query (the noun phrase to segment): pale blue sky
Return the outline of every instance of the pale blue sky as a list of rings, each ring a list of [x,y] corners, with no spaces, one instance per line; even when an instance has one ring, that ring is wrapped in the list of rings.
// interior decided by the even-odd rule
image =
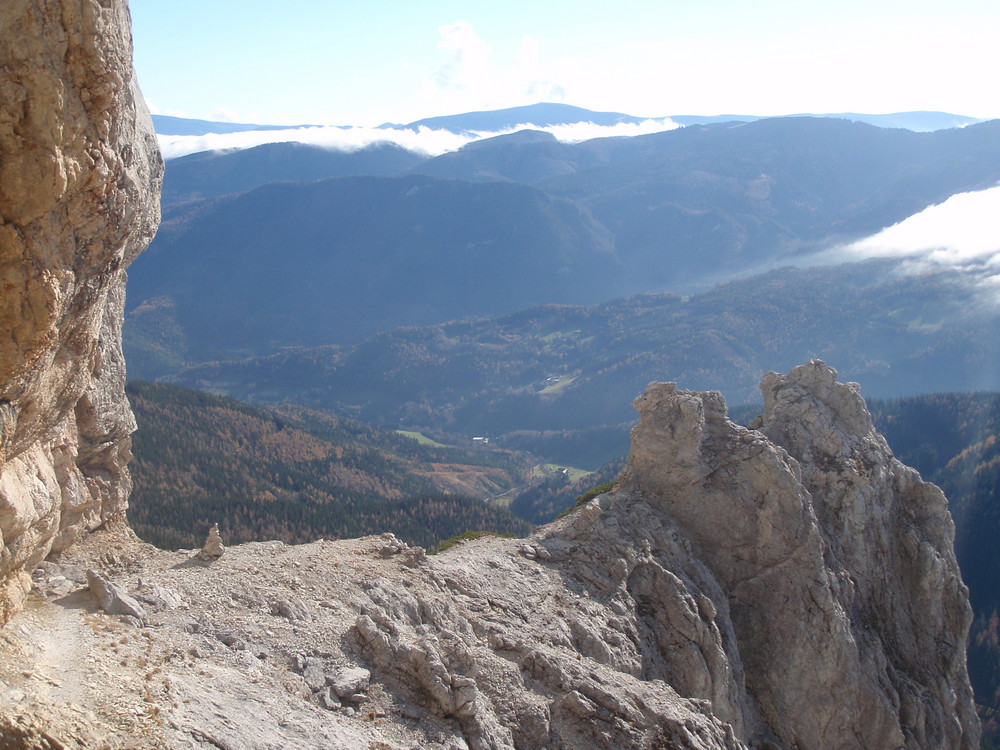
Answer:
[[[843,0],[821,3],[805,0],[606,2],[579,0],[574,4],[516,0],[490,4],[440,0],[352,3],[323,0],[131,0],[139,81],[153,111],[189,117],[257,122],[372,125],[387,121],[406,122],[429,116],[550,101],[653,117],[675,114],[782,114],[805,112],[939,110],[980,117],[1000,117],[1000,86],[996,85],[1000,3],[995,0],[928,1]]]

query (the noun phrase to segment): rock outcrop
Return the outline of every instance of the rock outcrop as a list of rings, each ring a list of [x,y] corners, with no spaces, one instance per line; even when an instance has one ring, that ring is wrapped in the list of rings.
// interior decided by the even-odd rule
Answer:
[[[521,541],[484,536],[431,556],[390,536],[289,547],[276,542],[231,546],[221,558],[204,562],[196,551],[173,553],[93,535],[39,570],[38,587],[50,597],[88,597],[78,571],[94,567],[125,596],[147,602],[141,614],[91,614],[88,622],[72,627],[68,609],[57,607],[63,630],[80,627],[79,642],[106,631],[108,643],[84,653],[108,680],[94,696],[72,696],[110,724],[106,734],[130,738],[122,747],[357,747],[501,750],[542,749],[756,748],[774,750],[856,750],[860,748],[977,748],[979,731],[965,666],[965,644],[971,613],[952,549],[952,526],[942,493],[895,459],[873,425],[856,385],[837,383],[834,369],[816,361],[763,381],[766,408],[757,430],[729,422],[721,396],[654,382],[640,398],[629,463],[617,487]],[[157,721],[139,735],[98,711],[111,688],[120,703],[139,700]],[[12,660],[0,682],[27,696],[33,667]],[[21,626],[44,616],[45,609],[20,615]],[[31,725],[29,715],[16,714],[18,726]]]
[[[816,360],[783,376],[771,373],[762,381],[765,409],[759,433],[729,423],[720,394],[681,392],[670,384],[654,384],[636,403],[643,419],[635,429],[625,488],[656,504],[675,524],[724,596],[687,584],[691,596],[708,595],[717,611],[725,604],[735,636],[728,661],[741,663],[746,685],[765,721],[786,747],[977,747],[977,725],[965,667],[965,641],[972,615],[953,551],[954,529],[941,491],[898,462],[874,427],[856,384],[838,384],[835,370]]]
[[[17,610],[29,583],[28,574],[50,551],[66,548],[83,533],[124,515],[129,489],[129,436],[135,426],[123,392],[124,368],[120,340],[126,266],[151,240],[159,218],[159,187],[162,165],[146,108],[134,82],[129,16],[125,0],[5,0],[0,9],[0,322],[0,589],[0,624]]]
[[[952,549],[953,529],[942,492],[896,460],[876,431],[856,385],[836,383],[836,371],[816,360],[783,376],[771,373],[762,384],[766,407],[759,432],[729,422],[721,394],[680,391],[672,384],[654,384],[635,402],[642,419],[634,430],[631,455],[619,489],[545,529],[519,551],[530,565],[467,550],[457,568],[436,560],[423,569],[454,597],[430,603],[389,582],[372,583],[355,629],[358,646],[377,669],[429,698],[436,711],[459,718],[472,748],[557,746],[599,748],[691,747],[876,748],[977,748],[978,726],[965,667],[965,641],[972,614]]]

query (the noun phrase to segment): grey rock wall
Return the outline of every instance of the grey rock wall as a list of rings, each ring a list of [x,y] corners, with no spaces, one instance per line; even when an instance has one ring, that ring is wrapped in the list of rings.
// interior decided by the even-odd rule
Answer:
[[[896,460],[875,430],[856,385],[837,383],[835,370],[818,361],[763,380],[766,408],[760,431],[730,423],[720,393],[683,391],[668,383],[653,383],[635,403],[642,417],[633,433],[630,460],[619,487],[516,545],[518,561],[485,542],[415,564],[411,581],[369,583],[354,630],[355,641],[379,679],[395,681],[422,698],[436,714],[457,717],[471,748],[724,748],[745,747],[829,750],[868,748],[976,748],[979,732],[963,656],[971,612],[952,548],[953,529],[942,492]],[[446,597],[426,592],[428,582]]]
[[[28,585],[27,573],[51,551],[64,548],[84,533],[123,515],[131,485],[128,474],[129,436],[135,425],[123,391],[125,373],[120,341],[126,267],[151,239],[159,220],[159,188],[163,169],[150,119],[134,79],[129,13],[125,0],[6,0],[0,6],[0,624],[18,609]]]
[[[978,747],[978,727],[965,665],[965,645],[972,614],[953,550],[954,529],[941,491],[898,462],[874,427],[857,385],[837,383],[834,369],[817,360],[784,375],[768,374],[761,386],[766,405],[759,433],[728,422],[720,394],[679,391],[670,384],[653,384],[636,403],[643,419],[635,429],[626,487],[649,499],[675,521],[720,590],[735,634],[732,655],[745,670],[747,695],[752,695],[764,720],[786,746],[826,748]]]

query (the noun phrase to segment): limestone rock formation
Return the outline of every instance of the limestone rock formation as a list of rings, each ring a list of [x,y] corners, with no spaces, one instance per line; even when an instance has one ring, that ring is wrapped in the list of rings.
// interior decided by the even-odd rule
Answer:
[[[145,106],[135,84],[128,10],[124,0],[7,0],[0,5],[0,317],[0,567],[0,624],[16,611],[29,584],[28,574],[50,551],[64,549],[85,532],[123,516],[131,486],[127,470],[129,436],[135,425],[123,391],[125,375],[120,340],[126,266],[151,240],[159,218],[158,195],[162,164]]]
[[[816,360],[783,376],[771,373],[762,384],[766,407],[760,432],[730,423],[721,394],[682,391],[668,383],[653,384],[635,403],[641,415],[620,489],[539,532],[518,554],[528,565],[469,551],[456,567],[436,560],[423,569],[454,597],[429,601],[385,580],[370,584],[355,630],[360,651],[381,671],[429,698],[436,711],[457,717],[472,748],[559,746],[599,748],[687,747],[880,748],[978,747],[978,726],[965,667],[965,640],[972,615],[952,548],[953,529],[942,492],[896,460],[875,429],[856,385],[837,383],[835,370]]]
[[[855,750],[859,748],[977,748],[979,731],[963,657],[971,612],[952,550],[952,527],[941,492],[895,459],[873,425],[856,385],[837,383],[834,369],[814,362],[764,380],[765,412],[756,431],[730,422],[720,394],[683,391],[668,383],[653,383],[635,403],[641,415],[620,485],[524,540],[483,537],[430,556],[389,536],[288,547],[276,542],[232,546],[212,565],[192,563],[192,552],[168,552],[95,534],[46,565],[38,585],[50,597],[64,596],[77,571],[104,559],[102,575],[151,606],[144,620],[54,607],[66,641],[81,643],[107,632],[107,644],[82,653],[108,680],[90,695],[71,694],[75,706],[97,713],[92,729],[107,721],[107,735],[129,738],[120,747],[366,747],[498,750],[642,749]],[[36,663],[5,658],[0,659],[0,690],[31,706],[31,682],[17,675],[40,673]],[[99,713],[110,689],[120,704],[141,699],[159,723],[138,730]],[[20,614],[16,626],[41,633],[42,609]],[[168,590],[173,607],[143,593]],[[15,715],[19,727],[34,720],[27,707]]]
[[[719,592],[701,589],[719,612],[724,604],[736,638],[728,661],[742,663],[746,687],[767,723],[785,746],[837,748],[864,747],[977,747],[977,726],[965,665],[965,641],[972,616],[952,548],[954,529],[941,491],[898,462],[874,427],[857,385],[837,383],[835,370],[815,360],[783,376],[770,372],[761,385],[766,407],[759,433],[729,423],[720,394],[678,391],[672,384],[653,384],[636,404],[643,418],[635,429],[625,488],[651,501],[675,522]],[[663,566],[683,578],[677,567]]]

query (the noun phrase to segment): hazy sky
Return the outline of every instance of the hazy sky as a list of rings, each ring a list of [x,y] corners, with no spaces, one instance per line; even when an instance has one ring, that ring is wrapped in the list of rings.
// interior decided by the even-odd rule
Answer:
[[[346,3],[335,0],[131,0],[139,81],[154,113],[245,122],[374,125],[388,121],[409,122],[423,117],[552,101],[655,118],[675,114],[764,114],[938,110],[979,117],[1000,117],[1000,90],[995,81],[1000,23],[1000,0],[827,1],[793,0],[636,1],[555,3],[517,0],[489,3],[447,0]]]

